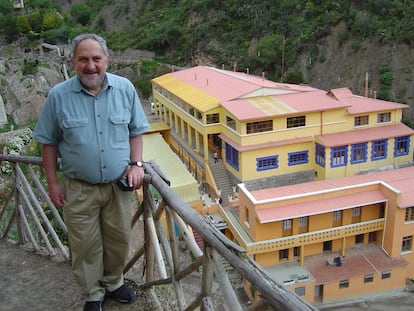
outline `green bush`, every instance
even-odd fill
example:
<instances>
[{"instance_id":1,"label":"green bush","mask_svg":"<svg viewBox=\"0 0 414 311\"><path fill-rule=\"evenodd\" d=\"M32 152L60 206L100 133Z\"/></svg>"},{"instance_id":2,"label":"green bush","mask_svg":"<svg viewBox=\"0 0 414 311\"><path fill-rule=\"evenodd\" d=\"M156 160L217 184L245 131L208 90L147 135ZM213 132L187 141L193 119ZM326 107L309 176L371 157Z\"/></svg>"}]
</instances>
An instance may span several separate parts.
<instances>
[{"instance_id":1,"label":"green bush","mask_svg":"<svg viewBox=\"0 0 414 311\"><path fill-rule=\"evenodd\" d=\"M151 80L147 78L139 78L135 83L136 86L144 98L147 99L151 96L152 92L152 87Z\"/></svg>"},{"instance_id":2,"label":"green bush","mask_svg":"<svg viewBox=\"0 0 414 311\"><path fill-rule=\"evenodd\" d=\"M23 65L22 71L23 75L31 74L35 74L37 72L38 68L38 62L35 60L25 60L24 67Z\"/></svg>"}]
</instances>

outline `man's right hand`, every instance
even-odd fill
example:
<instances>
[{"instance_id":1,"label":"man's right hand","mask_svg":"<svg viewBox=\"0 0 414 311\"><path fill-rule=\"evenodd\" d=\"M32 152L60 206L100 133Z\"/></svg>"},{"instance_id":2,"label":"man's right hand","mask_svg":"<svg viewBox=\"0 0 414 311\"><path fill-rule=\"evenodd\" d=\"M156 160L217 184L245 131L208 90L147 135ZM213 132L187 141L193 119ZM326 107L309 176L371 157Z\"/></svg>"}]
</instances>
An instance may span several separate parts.
<instances>
[{"instance_id":1,"label":"man's right hand","mask_svg":"<svg viewBox=\"0 0 414 311\"><path fill-rule=\"evenodd\" d=\"M52 202L57 206L61 207L65 204L65 200L64 193L62 188L59 184L55 183L57 184L48 185L48 190L49 196Z\"/></svg>"}]
</instances>

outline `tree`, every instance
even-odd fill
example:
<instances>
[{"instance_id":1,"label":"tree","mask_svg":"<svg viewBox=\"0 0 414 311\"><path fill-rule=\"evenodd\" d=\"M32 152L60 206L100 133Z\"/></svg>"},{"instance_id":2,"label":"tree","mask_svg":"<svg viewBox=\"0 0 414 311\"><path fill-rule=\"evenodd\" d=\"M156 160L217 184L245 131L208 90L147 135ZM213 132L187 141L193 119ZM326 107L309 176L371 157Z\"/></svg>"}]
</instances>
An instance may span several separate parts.
<instances>
[{"instance_id":1,"label":"tree","mask_svg":"<svg viewBox=\"0 0 414 311\"><path fill-rule=\"evenodd\" d=\"M75 4L71 5L70 9L70 13L73 18L74 18L76 22L84 26L89 24L91 20L91 18L92 12L90 7L86 4L80 3Z\"/></svg>"},{"instance_id":2,"label":"tree","mask_svg":"<svg viewBox=\"0 0 414 311\"><path fill-rule=\"evenodd\" d=\"M44 15L42 25L43 30L48 30L58 28L63 24L63 20L62 16L57 13L52 11Z\"/></svg>"},{"instance_id":3,"label":"tree","mask_svg":"<svg viewBox=\"0 0 414 311\"><path fill-rule=\"evenodd\" d=\"M32 29L26 16L21 15L17 17L16 21L16 25L19 32L26 34L28 34Z\"/></svg>"}]
</instances>

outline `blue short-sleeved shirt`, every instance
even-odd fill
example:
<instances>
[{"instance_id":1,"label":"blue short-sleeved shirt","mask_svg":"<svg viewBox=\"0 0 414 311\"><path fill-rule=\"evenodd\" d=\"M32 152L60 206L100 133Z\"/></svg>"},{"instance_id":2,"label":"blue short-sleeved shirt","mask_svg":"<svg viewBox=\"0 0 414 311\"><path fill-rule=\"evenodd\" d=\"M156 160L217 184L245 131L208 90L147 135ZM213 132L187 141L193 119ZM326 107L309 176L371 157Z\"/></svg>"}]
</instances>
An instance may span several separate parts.
<instances>
[{"instance_id":1,"label":"blue short-sleeved shirt","mask_svg":"<svg viewBox=\"0 0 414 311\"><path fill-rule=\"evenodd\" d=\"M34 131L33 138L40 143L50 145L56 145L62 159L61 170L67 177L86 181L93 184L111 182L120 177L130 162L130 149L129 138L143 133L150 127L133 84L125 78L107 73L103 89L95 96L82 87L77 75L55 86L50 90Z\"/></svg>"}]
</instances>

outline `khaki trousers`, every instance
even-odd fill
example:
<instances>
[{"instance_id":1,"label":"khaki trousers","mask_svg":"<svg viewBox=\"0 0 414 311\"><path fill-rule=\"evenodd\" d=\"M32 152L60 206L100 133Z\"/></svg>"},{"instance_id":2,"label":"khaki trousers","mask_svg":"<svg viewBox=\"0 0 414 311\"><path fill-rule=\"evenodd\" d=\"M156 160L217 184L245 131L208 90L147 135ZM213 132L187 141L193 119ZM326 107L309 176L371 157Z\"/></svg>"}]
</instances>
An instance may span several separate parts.
<instances>
[{"instance_id":1,"label":"khaki trousers","mask_svg":"<svg viewBox=\"0 0 414 311\"><path fill-rule=\"evenodd\" d=\"M86 301L103 301L105 294L105 290L112 291L123 285L123 270L128 257L131 227L131 215L133 203L133 197L132 192L122 192L115 183L94 185L63 176L62 181L66 202L63 209L64 220L68 230L69 242L72 264L72 270L77 281L83 290Z\"/></svg>"}]
</instances>

